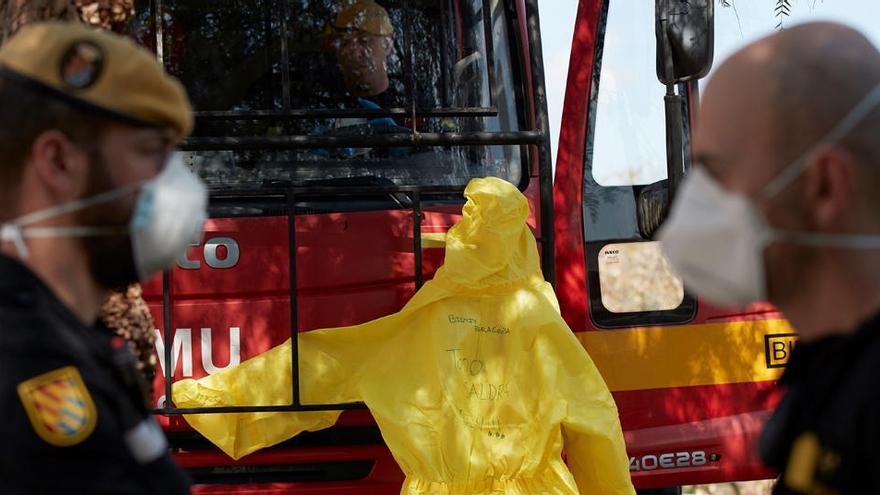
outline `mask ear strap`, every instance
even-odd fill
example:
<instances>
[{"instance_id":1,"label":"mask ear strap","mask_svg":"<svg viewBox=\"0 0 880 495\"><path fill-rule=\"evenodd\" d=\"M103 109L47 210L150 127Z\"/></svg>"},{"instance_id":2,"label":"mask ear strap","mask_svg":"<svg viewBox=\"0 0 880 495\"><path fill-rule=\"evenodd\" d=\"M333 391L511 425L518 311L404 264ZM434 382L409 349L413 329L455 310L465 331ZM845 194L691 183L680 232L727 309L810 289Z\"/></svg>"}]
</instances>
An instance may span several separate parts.
<instances>
[{"instance_id":1,"label":"mask ear strap","mask_svg":"<svg viewBox=\"0 0 880 495\"><path fill-rule=\"evenodd\" d=\"M83 226L61 227L23 227L16 223L11 223L0 226L0 240L13 242L18 252L20 258L24 259L28 257L29 251L23 238L83 237L121 235L127 233L127 228L113 227L93 227Z\"/></svg>"},{"instance_id":2,"label":"mask ear strap","mask_svg":"<svg viewBox=\"0 0 880 495\"><path fill-rule=\"evenodd\" d=\"M786 168L761 191L760 197L767 199L774 197L792 183L805 169L810 162L809 158L822 147L839 142L844 137L852 131L874 108L880 101L880 84L878 84L853 107L846 116L821 139L808 149L808 151Z\"/></svg>"},{"instance_id":3,"label":"mask ear strap","mask_svg":"<svg viewBox=\"0 0 880 495\"><path fill-rule=\"evenodd\" d=\"M112 201L128 194L136 190L142 186L143 182L139 182L97 194L88 198L80 199L27 214L24 215L14 220L14 224L20 226L24 226L77 211L86 209L90 207Z\"/></svg>"},{"instance_id":4,"label":"mask ear strap","mask_svg":"<svg viewBox=\"0 0 880 495\"><path fill-rule=\"evenodd\" d=\"M0 228L0 240L12 242L15 246L20 258L24 259L28 257L29 251L23 237L21 226L15 223L10 223L8 224L3 224Z\"/></svg>"},{"instance_id":5,"label":"mask ear strap","mask_svg":"<svg viewBox=\"0 0 880 495\"><path fill-rule=\"evenodd\" d=\"M123 235L128 232L127 227L100 227L78 226L72 226L70 227L27 227L20 229L22 238L45 238L68 237L83 237L104 236Z\"/></svg>"},{"instance_id":6,"label":"mask ear strap","mask_svg":"<svg viewBox=\"0 0 880 495\"><path fill-rule=\"evenodd\" d=\"M12 242L15 246L20 258L24 259L28 257L29 251L24 240L25 237L50 237L71 236L80 237L90 235L99 235L111 233L101 229L86 227L60 228L59 227L29 228L24 226L48 219L84 209L111 201L124 196L141 187L144 182L139 182L116 189L104 192L88 198L76 200L65 204L51 207L24 215L8 223L0 225L0 240Z\"/></svg>"},{"instance_id":7,"label":"mask ear strap","mask_svg":"<svg viewBox=\"0 0 880 495\"><path fill-rule=\"evenodd\" d=\"M862 234L836 234L809 232L777 232L777 238L790 243L807 246L828 247L834 247L848 249L858 249L873 250L880 249L880 236L876 235Z\"/></svg>"}]
</instances>

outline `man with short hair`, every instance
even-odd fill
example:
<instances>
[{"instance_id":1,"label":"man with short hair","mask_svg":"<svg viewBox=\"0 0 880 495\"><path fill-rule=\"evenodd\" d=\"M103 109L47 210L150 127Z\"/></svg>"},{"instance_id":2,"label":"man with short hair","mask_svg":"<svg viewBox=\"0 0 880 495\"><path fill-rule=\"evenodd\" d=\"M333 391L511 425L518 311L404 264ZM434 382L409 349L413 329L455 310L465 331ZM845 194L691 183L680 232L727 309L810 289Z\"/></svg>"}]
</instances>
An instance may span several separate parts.
<instances>
[{"instance_id":1,"label":"man with short hair","mask_svg":"<svg viewBox=\"0 0 880 495\"><path fill-rule=\"evenodd\" d=\"M334 52L344 77L346 88L353 97L373 97L386 91L389 86L387 67L387 57L393 49L394 28L387 10L373 0L357 0L344 7L328 25L327 41Z\"/></svg>"},{"instance_id":2,"label":"man with short hair","mask_svg":"<svg viewBox=\"0 0 880 495\"><path fill-rule=\"evenodd\" d=\"M76 24L53 22L28 25L0 48L0 268L0 433L0 477L3 493L175 493L189 493L189 480L170 458L165 437L149 410L132 353L123 340L95 322L107 291L148 277L167 267L200 235L207 199L205 186L171 155L175 145L193 127L191 110L183 87L166 73L150 53L122 37Z\"/></svg>"},{"instance_id":3,"label":"man with short hair","mask_svg":"<svg viewBox=\"0 0 880 495\"><path fill-rule=\"evenodd\" d=\"M781 471L776 493L880 493L880 474L875 447L880 439L880 391L875 382L880 373L880 208L880 107L880 53L865 36L845 25L813 22L775 33L740 50L720 66L706 88L694 135L693 150L696 165L683 184L660 237L674 267L694 292L720 305L741 306L766 299L778 307L798 331L799 343L781 381L788 390L761 437L760 452L767 463Z\"/></svg>"},{"instance_id":4,"label":"man with short hair","mask_svg":"<svg viewBox=\"0 0 880 495\"><path fill-rule=\"evenodd\" d=\"M393 105L394 96L390 90L387 59L393 50L394 26L386 9L373 0L356 0L343 7L327 25L324 42L328 50L333 52L342 73L346 92L345 105L351 108L379 111L389 104ZM391 117L378 116L369 118L339 118L329 127L321 127L313 133L320 135L369 135L373 134L411 132L408 128L401 126ZM321 149L316 151L317 155L349 157L377 153L375 149L340 148L335 150ZM393 155L403 155L409 152L409 148L398 148L384 151Z\"/></svg>"}]
</instances>

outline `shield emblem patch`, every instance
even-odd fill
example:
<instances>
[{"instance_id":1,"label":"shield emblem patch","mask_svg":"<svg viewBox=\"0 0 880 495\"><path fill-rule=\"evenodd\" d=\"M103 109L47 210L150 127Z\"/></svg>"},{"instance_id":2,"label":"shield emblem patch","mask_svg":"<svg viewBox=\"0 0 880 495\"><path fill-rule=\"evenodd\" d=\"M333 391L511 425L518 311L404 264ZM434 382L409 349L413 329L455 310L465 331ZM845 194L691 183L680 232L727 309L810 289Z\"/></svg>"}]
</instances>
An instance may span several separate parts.
<instances>
[{"instance_id":1,"label":"shield emblem patch","mask_svg":"<svg viewBox=\"0 0 880 495\"><path fill-rule=\"evenodd\" d=\"M40 375L19 384L18 393L33 427L40 438L55 446L70 446L82 442L93 432L96 424L96 411L94 403L76 367L69 366Z\"/></svg>"}]
</instances>

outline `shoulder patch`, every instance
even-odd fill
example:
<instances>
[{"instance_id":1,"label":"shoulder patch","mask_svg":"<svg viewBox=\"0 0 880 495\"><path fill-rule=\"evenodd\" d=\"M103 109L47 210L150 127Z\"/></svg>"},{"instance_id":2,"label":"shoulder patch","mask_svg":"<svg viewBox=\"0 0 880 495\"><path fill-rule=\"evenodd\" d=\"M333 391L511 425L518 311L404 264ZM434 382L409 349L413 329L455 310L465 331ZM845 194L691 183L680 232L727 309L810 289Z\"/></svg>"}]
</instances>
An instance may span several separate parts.
<instances>
[{"instance_id":1,"label":"shoulder patch","mask_svg":"<svg viewBox=\"0 0 880 495\"><path fill-rule=\"evenodd\" d=\"M17 390L32 426L39 437L50 444L62 447L75 445L85 440L93 431L96 425L97 414L94 403L77 369L71 365L32 378L19 384Z\"/></svg>"}]
</instances>

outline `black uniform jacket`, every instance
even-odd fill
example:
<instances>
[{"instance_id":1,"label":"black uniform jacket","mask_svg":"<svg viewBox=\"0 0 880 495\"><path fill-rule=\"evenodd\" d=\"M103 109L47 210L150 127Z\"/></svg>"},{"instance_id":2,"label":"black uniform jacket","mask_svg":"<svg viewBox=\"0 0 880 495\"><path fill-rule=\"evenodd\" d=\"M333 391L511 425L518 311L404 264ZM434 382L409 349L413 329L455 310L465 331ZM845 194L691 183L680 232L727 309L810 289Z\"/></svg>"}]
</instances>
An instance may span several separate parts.
<instances>
[{"instance_id":1,"label":"black uniform jacket","mask_svg":"<svg viewBox=\"0 0 880 495\"><path fill-rule=\"evenodd\" d=\"M84 326L30 270L8 257L0 256L0 494L189 494L189 478L171 459L164 435L147 408L142 384L134 366L134 358L124 341L105 328Z\"/></svg>"},{"instance_id":2,"label":"black uniform jacket","mask_svg":"<svg viewBox=\"0 0 880 495\"><path fill-rule=\"evenodd\" d=\"M880 384L880 314L867 321L853 335L839 336L797 345L780 383L788 390L768 423L760 441L760 452L766 462L780 471L780 479L774 494L857 494L880 493Z\"/></svg>"}]
</instances>

